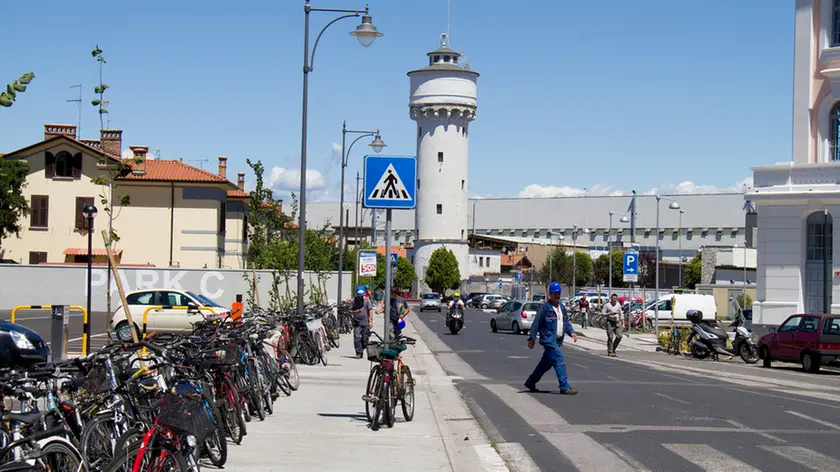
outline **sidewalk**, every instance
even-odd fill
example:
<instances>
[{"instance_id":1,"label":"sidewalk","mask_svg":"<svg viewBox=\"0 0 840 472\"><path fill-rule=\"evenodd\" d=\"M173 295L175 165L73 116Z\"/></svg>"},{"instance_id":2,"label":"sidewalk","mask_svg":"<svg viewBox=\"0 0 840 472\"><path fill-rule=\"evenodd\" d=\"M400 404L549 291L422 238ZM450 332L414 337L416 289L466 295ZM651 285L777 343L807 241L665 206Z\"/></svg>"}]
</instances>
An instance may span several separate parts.
<instances>
[{"instance_id":1,"label":"sidewalk","mask_svg":"<svg viewBox=\"0 0 840 472\"><path fill-rule=\"evenodd\" d=\"M658 345L655 334L649 333L630 333L624 332L623 337L618 349L630 351L655 352ZM576 324L572 325L579 336L578 346L588 350L606 350L607 335L606 330L595 327L582 328Z\"/></svg>"},{"instance_id":2,"label":"sidewalk","mask_svg":"<svg viewBox=\"0 0 840 472\"><path fill-rule=\"evenodd\" d=\"M224 469L232 472L293 470L298 471L454 471L507 470L501 459L487 443L485 448L494 453L488 457L487 451L474 447L482 444L483 433L470 438L468 451L454 441L465 441L465 437L455 438L445 419L449 414L445 410L462 405L463 411L455 415L473 421L452 382L421 339L403 353L404 362L410 366L416 380L414 421L408 423L403 420L401 408L397 405L397 421L393 428L382 427L379 431L371 431L368 426L362 399L371 365L366 359L356 359L351 335L341 335L341 347L328 352L328 366L298 366L301 379L300 389L289 397L281 396L274 404L274 414L262 422L255 420L247 424L247 435L240 446L229 443L229 460ZM373 330L382 333L382 317L378 316ZM414 329L409 325L404 334L416 337Z\"/></svg>"}]
</instances>

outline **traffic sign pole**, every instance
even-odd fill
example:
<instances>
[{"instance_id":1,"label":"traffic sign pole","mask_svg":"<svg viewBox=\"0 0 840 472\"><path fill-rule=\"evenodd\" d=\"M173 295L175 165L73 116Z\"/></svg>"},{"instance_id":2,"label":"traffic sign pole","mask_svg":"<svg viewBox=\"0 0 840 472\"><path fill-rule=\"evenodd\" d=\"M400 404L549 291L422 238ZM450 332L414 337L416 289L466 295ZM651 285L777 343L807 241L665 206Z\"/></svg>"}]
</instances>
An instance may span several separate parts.
<instances>
[{"instance_id":1,"label":"traffic sign pole","mask_svg":"<svg viewBox=\"0 0 840 472\"><path fill-rule=\"evenodd\" d=\"M383 311L384 315L384 334L383 338L385 343L387 343L389 339L389 330L391 299L391 278L392 268L390 263L385 264L385 310ZM392 210L387 208L386 213L385 244L387 249L387 253L390 253L391 241Z\"/></svg>"}]
</instances>

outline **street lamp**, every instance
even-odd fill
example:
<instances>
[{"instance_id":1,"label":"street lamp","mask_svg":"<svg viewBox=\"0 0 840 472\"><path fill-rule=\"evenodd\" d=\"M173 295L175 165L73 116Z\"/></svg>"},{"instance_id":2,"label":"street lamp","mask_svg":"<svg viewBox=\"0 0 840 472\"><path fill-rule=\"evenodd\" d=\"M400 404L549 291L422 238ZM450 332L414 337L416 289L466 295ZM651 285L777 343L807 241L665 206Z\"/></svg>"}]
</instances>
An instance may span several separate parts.
<instances>
[{"instance_id":1,"label":"street lamp","mask_svg":"<svg viewBox=\"0 0 840 472\"><path fill-rule=\"evenodd\" d=\"M577 248L576 241L578 232L582 230L583 234L590 234L590 229L586 228L581 229L576 223L573 227L573 231L572 235L573 239L573 280L572 287L570 293L570 297L574 297L576 290L576 256Z\"/></svg>"},{"instance_id":2,"label":"street lamp","mask_svg":"<svg viewBox=\"0 0 840 472\"><path fill-rule=\"evenodd\" d=\"M87 294L86 307L89 318L91 313L92 287L92 263L93 259L92 248L92 240L94 225L94 219L98 212L97 208L92 204L84 206L82 213L87 222L88 240L87 280ZM90 321L84 325L85 343L85 352L90 354L91 334Z\"/></svg>"},{"instance_id":3,"label":"street lamp","mask_svg":"<svg viewBox=\"0 0 840 472\"><path fill-rule=\"evenodd\" d=\"M655 329L658 335L659 319L659 268L660 262L659 233L660 211L660 200L665 199L671 201L671 202L668 208L672 210L680 210L680 204L675 200L671 198L661 196L657 194L656 197L656 229L655 238L656 242L655 273L655 302L654 306L655 314Z\"/></svg>"},{"instance_id":4,"label":"street lamp","mask_svg":"<svg viewBox=\"0 0 840 472\"><path fill-rule=\"evenodd\" d=\"M348 130L346 126L346 121L342 123L342 154L341 167L340 200L340 221L339 234L338 263L337 303L341 303L342 297L343 255L344 249L344 228L345 224L343 207L344 205L345 167L347 167L350 153L354 144L362 138L373 136L373 141L368 145L377 153L382 151L386 145L381 139L378 129L374 131L362 130ZM345 148L347 133L356 134L361 134L351 144L349 148ZM358 248L358 238L356 244ZM354 268L354 277L356 271Z\"/></svg>"},{"instance_id":5,"label":"street lamp","mask_svg":"<svg viewBox=\"0 0 840 472\"><path fill-rule=\"evenodd\" d=\"M551 231L548 232L549 244L549 274L547 284L549 284L553 281L553 252L554 254L553 236ZM564 235L560 233L559 237L560 241L564 241ZM546 294L549 292L546 288Z\"/></svg>"},{"instance_id":6,"label":"street lamp","mask_svg":"<svg viewBox=\"0 0 840 472\"><path fill-rule=\"evenodd\" d=\"M682 242L682 217L685 211L681 209L679 211L678 243L679 253L679 277L678 279L679 283L679 287L682 288L683 265Z\"/></svg>"},{"instance_id":7,"label":"street lamp","mask_svg":"<svg viewBox=\"0 0 840 472\"><path fill-rule=\"evenodd\" d=\"M608 251L609 269L609 292L608 296L612 296L613 289L612 280L612 269L613 265L612 250L612 216L617 213L609 210L609 221L608 244ZM630 220L626 214L622 214L620 222L625 223L629 222Z\"/></svg>"},{"instance_id":8,"label":"street lamp","mask_svg":"<svg viewBox=\"0 0 840 472\"><path fill-rule=\"evenodd\" d=\"M299 315L304 315L304 273L305 265L306 209L307 145L308 101L308 77L314 66L314 58L320 38L328 27L342 19L362 16L362 21L351 34L357 38L363 47L368 47L374 42L376 38L382 35L372 23L368 7L363 10L312 8L308 0L305 4L304 54L302 98L301 155L300 178L299 211L299 234L297 280L297 311ZM311 11L338 13L343 13L329 22L323 27L317 36L310 56L309 45L309 19Z\"/></svg>"}]
</instances>

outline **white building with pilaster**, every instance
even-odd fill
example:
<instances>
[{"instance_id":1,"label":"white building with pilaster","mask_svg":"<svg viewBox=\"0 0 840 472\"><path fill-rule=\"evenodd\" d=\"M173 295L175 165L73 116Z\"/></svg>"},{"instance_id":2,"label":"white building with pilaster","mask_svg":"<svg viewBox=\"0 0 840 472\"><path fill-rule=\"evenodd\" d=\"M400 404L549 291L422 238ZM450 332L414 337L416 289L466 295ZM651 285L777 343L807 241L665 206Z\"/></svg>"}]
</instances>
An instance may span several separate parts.
<instances>
[{"instance_id":1,"label":"white building with pilaster","mask_svg":"<svg viewBox=\"0 0 840 472\"><path fill-rule=\"evenodd\" d=\"M758 206L758 289L752 325L767 328L778 325L788 316L795 313L840 313L840 271L837 248L833 243L836 229L833 225L833 217L840 214L840 0L796 0L795 9L792 161L774 165L754 167L754 188L745 196Z\"/></svg>"},{"instance_id":2,"label":"white building with pilaster","mask_svg":"<svg viewBox=\"0 0 840 472\"><path fill-rule=\"evenodd\" d=\"M458 260L461 278L466 280L470 273L468 237L468 156L469 124L476 116L476 84L479 74L469 69L468 65L460 61L462 55L448 47L446 34L443 34L439 48L427 54L429 59L428 66L408 73L410 80L410 116L417 124L417 202L415 214L416 237L412 254L421 289L423 289L422 279L433 251L443 246L452 251Z\"/></svg>"}]
</instances>

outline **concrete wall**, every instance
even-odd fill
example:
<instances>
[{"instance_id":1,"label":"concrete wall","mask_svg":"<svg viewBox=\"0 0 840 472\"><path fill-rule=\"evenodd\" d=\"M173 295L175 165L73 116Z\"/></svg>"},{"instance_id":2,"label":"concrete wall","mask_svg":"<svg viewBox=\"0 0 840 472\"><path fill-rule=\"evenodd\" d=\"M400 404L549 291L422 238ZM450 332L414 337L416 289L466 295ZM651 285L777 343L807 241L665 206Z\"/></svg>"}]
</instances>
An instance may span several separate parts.
<instances>
[{"instance_id":1,"label":"concrete wall","mask_svg":"<svg viewBox=\"0 0 840 472\"><path fill-rule=\"evenodd\" d=\"M8 310L18 305L36 305L61 304L86 306L86 267L78 266L9 265L1 264L0 269L0 310ZM187 290L202 294L224 306L230 307L238 293L247 301L248 282L242 276L251 272L242 270L158 269L122 268L120 272L124 290L130 291L142 288L169 288ZM95 266L92 276L93 293L92 304L93 311L106 311L106 286L107 268ZM258 271L260 303L264 306L268 306L272 277L269 271ZM327 293L330 300L335 300L337 285L337 273L329 273L326 283ZM120 304L116 283L112 279L112 310ZM306 286L317 283L315 274L305 273ZM289 280L291 294L296 292L296 279L293 273ZM350 274L345 273L343 287L350 287ZM285 295L285 287L281 279L280 293Z\"/></svg>"},{"instance_id":2,"label":"concrete wall","mask_svg":"<svg viewBox=\"0 0 840 472\"><path fill-rule=\"evenodd\" d=\"M475 249L471 248L469 251L470 275L472 277L482 277L485 273L498 274L501 272L501 259L499 250L485 249Z\"/></svg>"}]
</instances>

